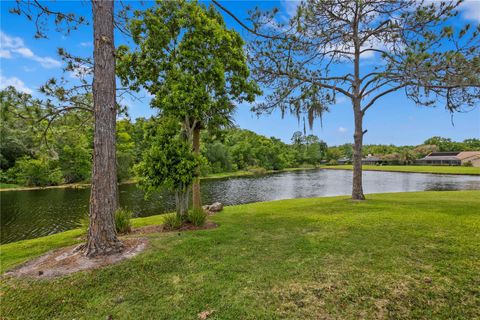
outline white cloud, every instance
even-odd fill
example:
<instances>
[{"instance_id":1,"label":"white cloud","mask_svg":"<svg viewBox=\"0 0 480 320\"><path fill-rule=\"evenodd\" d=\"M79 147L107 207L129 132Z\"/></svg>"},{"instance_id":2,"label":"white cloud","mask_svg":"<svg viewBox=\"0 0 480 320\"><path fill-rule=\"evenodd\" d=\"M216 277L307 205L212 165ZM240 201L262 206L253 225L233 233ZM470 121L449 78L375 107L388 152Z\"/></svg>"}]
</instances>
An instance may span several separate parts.
<instances>
[{"instance_id":1,"label":"white cloud","mask_svg":"<svg viewBox=\"0 0 480 320\"><path fill-rule=\"evenodd\" d=\"M24 47L19 47L21 48L16 48L11 51L18 53L22 56L26 58L31 58L35 57L34 53L28 48Z\"/></svg>"},{"instance_id":2,"label":"white cloud","mask_svg":"<svg viewBox=\"0 0 480 320\"><path fill-rule=\"evenodd\" d=\"M480 22L480 1L478 0L466 0L460 5L459 9L465 19Z\"/></svg>"},{"instance_id":3,"label":"white cloud","mask_svg":"<svg viewBox=\"0 0 480 320\"><path fill-rule=\"evenodd\" d=\"M349 130L346 128L341 126L336 130L340 133L345 133Z\"/></svg>"},{"instance_id":4,"label":"white cloud","mask_svg":"<svg viewBox=\"0 0 480 320\"><path fill-rule=\"evenodd\" d=\"M349 100L347 97L346 97L342 95L339 95L335 100L335 104L342 104L350 101Z\"/></svg>"},{"instance_id":5,"label":"white cloud","mask_svg":"<svg viewBox=\"0 0 480 320\"><path fill-rule=\"evenodd\" d=\"M0 42L2 46L2 47L9 48L16 48L24 46L24 43L22 39L18 37L11 37L5 34L4 32L0 31Z\"/></svg>"},{"instance_id":6,"label":"white cloud","mask_svg":"<svg viewBox=\"0 0 480 320\"><path fill-rule=\"evenodd\" d=\"M47 68L53 68L61 66L61 62L53 58L49 57L42 57L37 55L30 49L25 46L24 42L21 38L17 37L13 37L8 35L2 31L0 31L0 57L9 59L12 58L16 55L38 62L42 67Z\"/></svg>"},{"instance_id":7,"label":"white cloud","mask_svg":"<svg viewBox=\"0 0 480 320\"><path fill-rule=\"evenodd\" d=\"M82 42L81 41L80 46L85 47L89 47L93 46L92 42Z\"/></svg>"},{"instance_id":8,"label":"white cloud","mask_svg":"<svg viewBox=\"0 0 480 320\"><path fill-rule=\"evenodd\" d=\"M4 89L10 86L16 87L14 88L18 91L19 91L30 94L34 91L27 87L23 81L16 77L11 77L7 78L2 75L0 75L0 89Z\"/></svg>"},{"instance_id":9,"label":"white cloud","mask_svg":"<svg viewBox=\"0 0 480 320\"><path fill-rule=\"evenodd\" d=\"M291 17L295 16L298 7L301 3L301 1L299 0L286 0L282 1L282 4L285 9L285 10L289 17Z\"/></svg>"},{"instance_id":10,"label":"white cloud","mask_svg":"<svg viewBox=\"0 0 480 320\"><path fill-rule=\"evenodd\" d=\"M23 70L26 72L32 72L36 70L36 68L32 68L25 66L23 66Z\"/></svg>"},{"instance_id":11,"label":"white cloud","mask_svg":"<svg viewBox=\"0 0 480 320\"><path fill-rule=\"evenodd\" d=\"M10 51L6 50L0 49L0 58L11 58L11 54Z\"/></svg>"},{"instance_id":12,"label":"white cloud","mask_svg":"<svg viewBox=\"0 0 480 320\"><path fill-rule=\"evenodd\" d=\"M39 63L40 63L41 66L45 68L54 68L59 67L61 66L61 62L57 60L50 57L43 57L35 56L31 58L33 60Z\"/></svg>"}]
</instances>

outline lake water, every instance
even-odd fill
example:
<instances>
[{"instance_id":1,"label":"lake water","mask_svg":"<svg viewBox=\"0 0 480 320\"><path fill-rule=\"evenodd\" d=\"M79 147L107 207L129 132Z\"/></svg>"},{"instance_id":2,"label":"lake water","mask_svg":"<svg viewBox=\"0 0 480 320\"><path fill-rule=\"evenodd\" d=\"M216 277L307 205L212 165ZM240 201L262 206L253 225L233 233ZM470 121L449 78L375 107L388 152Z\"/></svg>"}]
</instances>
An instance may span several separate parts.
<instances>
[{"instance_id":1,"label":"lake water","mask_svg":"<svg viewBox=\"0 0 480 320\"><path fill-rule=\"evenodd\" d=\"M10 191L0 192L1 226L1 243L5 243L47 235L75 228L80 225L80 220L87 214L90 189L51 189L28 191ZM331 170L319 169L262 175L262 176L232 178L216 180L205 180L201 182L203 203L208 204L217 201L230 205L273 200L327 196L346 195L351 193L352 172L347 170ZM425 174L366 171L363 174L365 193L402 192L415 191L480 189L480 177L472 176ZM174 198L172 193L165 191L159 191L146 200L142 191L133 184L120 185L120 205L134 211L135 216L147 216L174 211Z\"/></svg>"}]
</instances>

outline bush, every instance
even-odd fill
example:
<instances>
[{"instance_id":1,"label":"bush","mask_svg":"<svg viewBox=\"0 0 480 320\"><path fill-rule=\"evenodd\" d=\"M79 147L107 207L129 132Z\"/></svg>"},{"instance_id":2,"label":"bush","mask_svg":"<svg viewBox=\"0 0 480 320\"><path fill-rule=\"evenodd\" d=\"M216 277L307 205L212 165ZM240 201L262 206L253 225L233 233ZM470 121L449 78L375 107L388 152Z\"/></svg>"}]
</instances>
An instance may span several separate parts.
<instances>
[{"instance_id":1,"label":"bush","mask_svg":"<svg viewBox=\"0 0 480 320\"><path fill-rule=\"evenodd\" d=\"M131 224L132 212L126 209L122 208L119 208L115 213L115 221L116 231L119 233L127 233L131 231Z\"/></svg>"},{"instance_id":2,"label":"bush","mask_svg":"<svg viewBox=\"0 0 480 320\"><path fill-rule=\"evenodd\" d=\"M0 169L0 183L10 184L14 184L15 182L14 178L13 180L12 178L8 171L3 171L5 170Z\"/></svg>"},{"instance_id":3,"label":"bush","mask_svg":"<svg viewBox=\"0 0 480 320\"><path fill-rule=\"evenodd\" d=\"M173 230L178 229L182 226L183 222L181 218L175 214L166 214L164 220L164 225L165 229L169 230Z\"/></svg>"},{"instance_id":4,"label":"bush","mask_svg":"<svg viewBox=\"0 0 480 320\"><path fill-rule=\"evenodd\" d=\"M467 167L473 167L473 165L471 161L468 161L464 163L463 162L462 166Z\"/></svg>"},{"instance_id":5,"label":"bush","mask_svg":"<svg viewBox=\"0 0 480 320\"><path fill-rule=\"evenodd\" d=\"M327 165L338 165L338 161L334 159L333 159L329 161L328 161Z\"/></svg>"},{"instance_id":6,"label":"bush","mask_svg":"<svg viewBox=\"0 0 480 320\"><path fill-rule=\"evenodd\" d=\"M203 210L203 209L194 208L193 210L189 211L187 218L188 222L189 222L195 226L203 226L205 223L206 218L206 214Z\"/></svg>"},{"instance_id":7,"label":"bush","mask_svg":"<svg viewBox=\"0 0 480 320\"><path fill-rule=\"evenodd\" d=\"M65 183L72 183L89 180L91 175L91 171L92 157L91 152L88 148L81 145L67 145L62 147L59 151L59 157L58 161Z\"/></svg>"},{"instance_id":8,"label":"bush","mask_svg":"<svg viewBox=\"0 0 480 320\"><path fill-rule=\"evenodd\" d=\"M42 186L57 185L63 182L63 175L56 161L47 158L33 159L24 158L16 161L15 166L11 169L17 183L27 186Z\"/></svg>"}]
</instances>

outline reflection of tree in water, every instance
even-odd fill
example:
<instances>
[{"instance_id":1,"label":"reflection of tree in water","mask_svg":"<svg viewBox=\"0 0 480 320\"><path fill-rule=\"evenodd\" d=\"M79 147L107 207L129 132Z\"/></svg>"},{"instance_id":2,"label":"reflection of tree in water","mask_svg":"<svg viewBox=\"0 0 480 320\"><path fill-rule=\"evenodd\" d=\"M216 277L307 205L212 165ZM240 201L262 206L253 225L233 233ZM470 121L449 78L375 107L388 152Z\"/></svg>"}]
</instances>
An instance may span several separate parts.
<instances>
[{"instance_id":1,"label":"reflection of tree in water","mask_svg":"<svg viewBox=\"0 0 480 320\"><path fill-rule=\"evenodd\" d=\"M469 190L478 190L480 187L480 180L478 181L464 181L458 182L460 181L453 182L455 181L449 182L444 181L428 182L425 186L425 191L446 191Z\"/></svg>"},{"instance_id":2,"label":"reflection of tree in water","mask_svg":"<svg viewBox=\"0 0 480 320\"><path fill-rule=\"evenodd\" d=\"M464 186L459 185L454 183L438 182L431 182L426 185L425 190L426 191L453 191L465 189L469 189Z\"/></svg>"}]
</instances>

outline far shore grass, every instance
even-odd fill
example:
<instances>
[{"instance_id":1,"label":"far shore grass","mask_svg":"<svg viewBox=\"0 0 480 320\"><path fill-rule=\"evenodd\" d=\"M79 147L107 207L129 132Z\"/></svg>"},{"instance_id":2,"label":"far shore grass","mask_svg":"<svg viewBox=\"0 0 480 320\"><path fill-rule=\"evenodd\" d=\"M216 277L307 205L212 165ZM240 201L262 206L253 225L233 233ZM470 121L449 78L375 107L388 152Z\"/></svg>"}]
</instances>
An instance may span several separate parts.
<instances>
[{"instance_id":1,"label":"far shore grass","mask_svg":"<svg viewBox=\"0 0 480 320\"><path fill-rule=\"evenodd\" d=\"M467 175L480 175L480 167L449 166L439 166L405 165L387 165L383 166L379 165L363 165L362 168L366 171L389 171L398 172L421 173L448 174ZM321 168L328 169L334 169L353 170L353 165L335 165L333 166L326 166Z\"/></svg>"},{"instance_id":2,"label":"far shore grass","mask_svg":"<svg viewBox=\"0 0 480 320\"><path fill-rule=\"evenodd\" d=\"M212 319L480 319L480 249L480 191L448 191L380 194L368 195L366 201L359 202L340 197L284 200L227 207L212 218L220 227L210 230L148 234L150 242L147 250L132 259L104 268L46 281L2 277L0 286L2 294L1 315L13 319L198 319L198 313L210 310ZM49 250L77 243L83 231L77 229L41 238L0 245L2 272ZM134 225L139 226L162 223L162 215L133 220Z\"/></svg>"},{"instance_id":3,"label":"far shore grass","mask_svg":"<svg viewBox=\"0 0 480 320\"><path fill-rule=\"evenodd\" d=\"M22 186L15 184L4 183L0 183L0 190L3 189L13 189L22 188Z\"/></svg>"}]
</instances>

